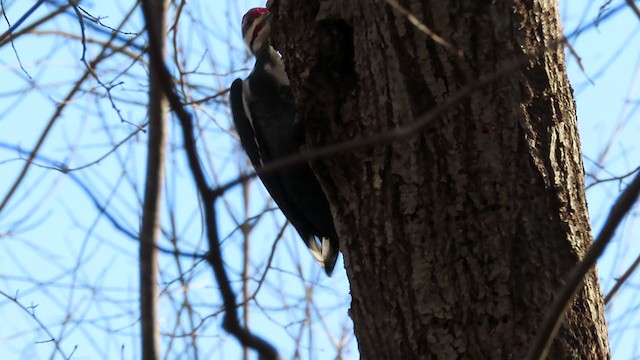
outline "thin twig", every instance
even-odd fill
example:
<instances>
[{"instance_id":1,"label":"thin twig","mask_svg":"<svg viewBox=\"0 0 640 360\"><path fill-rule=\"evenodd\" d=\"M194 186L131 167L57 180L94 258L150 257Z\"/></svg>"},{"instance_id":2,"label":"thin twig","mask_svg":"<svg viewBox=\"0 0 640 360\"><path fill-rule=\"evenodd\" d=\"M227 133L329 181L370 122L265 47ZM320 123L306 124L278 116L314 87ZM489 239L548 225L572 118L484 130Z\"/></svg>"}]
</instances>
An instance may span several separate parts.
<instances>
[{"instance_id":1,"label":"thin twig","mask_svg":"<svg viewBox=\"0 0 640 360\"><path fill-rule=\"evenodd\" d=\"M14 24L10 26L8 30L1 34L0 35L0 44L4 41L9 38L10 39L13 32L29 17L46 1L44 0L38 0L35 4L30 7Z\"/></svg>"},{"instance_id":2,"label":"thin twig","mask_svg":"<svg viewBox=\"0 0 640 360\"><path fill-rule=\"evenodd\" d=\"M6 37L2 40L0 40L0 48L11 41L8 39L14 40L19 37L25 34L29 33L39 26L43 24L57 16L64 13L70 5L67 4L60 7L56 10L35 21L35 22L26 27L21 30L15 32L11 32L11 37Z\"/></svg>"},{"instance_id":3,"label":"thin twig","mask_svg":"<svg viewBox=\"0 0 640 360\"><path fill-rule=\"evenodd\" d=\"M100 78L98 75L87 61L86 56L87 47L86 28L83 16L76 0L68 0L68 1L75 13L79 24L80 25L82 50L81 61L99 85L105 90L112 107L116 112L121 122L136 126L136 125L125 119L122 115L121 111L116 105L111 92L112 89L121 84L121 83L107 86ZM138 3L136 3L125 17L123 22L126 22L134 12ZM117 34L117 30L113 29L115 35ZM140 130L144 131L141 127L136 127ZM85 13L87 11L81 10Z\"/></svg>"},{"instance_id":4,"label":"thin twig","mask_svg":"<svg viewBox=\"0 0 640 360\"><path fill-rule=\"evenodd\" d=\"M640 264L640 257L639 255L632 264L616 282L612 289L606 295L604 300L605 304L608 304L612 298L616 295L617 292L626 281L633 273Z\"/></svg>"},{"instance_id":5,"label":"thin twig","mask_svg":"<svg viewBox=\"0 0 640 360\"><path fill-rule=\"evenodd\" d=\"M8 37L15 55L20 67L20 68L30 81L34 80L24 67L20 57L14 43L12 35L10 30L6 32L10 35ZM0 7L2 7L2 11L5 21L11 30L11 25L8 17L6 13L4 3L2 0L0 0ZM29 16L32 11L40 5L42 1L37 2L32 8L28 10L27 14L24 16Z\"/></svg>"},{"instance_id":6,"label":"thin twig","mask_svg":"<svg viewBox=\"0 0 640 360\"><path fill-rule=\"evenodd\" d=\"M613 176L609 178L603 179L599 179L597 178L593 175L589 174L594 180L594 182L588 185L585 189L588 189L596 185L608 182L615 181L622 183L624 179L631 176L635 173L639 171L640 171L640 166L637 167L628 173L618 176ZM591 160L596 166L600 166L599 164Z\"/></svg>"},{"instance_id":7,"label":"thin twig","mask_svg":"<svg viewBox=\"0 0 640 360\"><path fill-rule=\"evenodd\" d=\"M460 49L456 49L452 44L437 34L429 28L411 13L403 7L395 0L385 0L386 2L403 15L418 29L427 35L437 43L451 50L455 50L457 54L462 54L462 51Z\"/></svg>"},{"instance_id":8,"label":"thin twig","mask_svg":"<svg viewBox=\"0 0 640 360\"><path fill-rule=\"evenodd\" d=\"M566 45L569 52L573 55L576 60L576 62L578 65L583 74L586 78L591 84L591 85L595 85L594 81L587 75L586 70L582 62L582 59L574 48L571 44L570 42L566 41Z\"/></svg>"},{"instance_id":9,"label":"thin twig","mask_svg":"<svg viewBox=\"0 0 640 360\"><path fill-rule=\"evenodd\" d=\"M35 314L35 306L27 307L20 303L17 299L17 292L15 296L11 296L1 290L0 289L0 294L6 298L20 307L24 311L31 316L41 329L46 333L50 340L42 341L38 343L53 342L57 352L59 353L62 358L66 360L69 359L60 346L59 340L57 340L49 330L46 325L37 318Z\"/></svg>"},{"instance_id":10,"label":"thin twig","mask_svg":"<svg viewBox=\"0 0 640 360\"><path fill-rule=\"evenodd\" d=\"M57 105L56 110L45 127L24 165L20 173L10 189L0 204L0 214L4 209L24 179L35 157L39 151L56 121L59 119L66 106L71 103L74 96L80 90L82 85L88 78L91 72L87 69L69 92L63 101ZM89 68L94 69L102 61L116 53L107 54L107 50L109 47L105 45L100 52L90 64ZM114 32L107 42L109 45L115 38L117 33ZM121 22L120 27L124 25L124 22Z\"/></svg>"}]
</instances>

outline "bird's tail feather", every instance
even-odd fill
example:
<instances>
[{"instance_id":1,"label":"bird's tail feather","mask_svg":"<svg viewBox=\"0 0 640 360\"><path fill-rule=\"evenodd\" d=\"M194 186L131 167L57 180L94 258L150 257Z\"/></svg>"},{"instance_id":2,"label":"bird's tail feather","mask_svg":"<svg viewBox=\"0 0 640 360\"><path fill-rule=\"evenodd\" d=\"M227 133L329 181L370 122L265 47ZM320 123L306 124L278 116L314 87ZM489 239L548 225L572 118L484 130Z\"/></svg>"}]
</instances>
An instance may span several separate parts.
<instances>
[{"instance_id":1,"label":"bird's tail feather","mask_svg":"<svg viewBox=\"0 0 640 360\"><path fill-rule=\"evenodd\" d=\"M309 248L311 252L314 257L324 268L328 276L331 276L337 260L338 254L338 247L332 246L330 238L326 237L322 237L318 242L315 237L312 236L312 239L308 242Z\"/></svg>"}]
</instances>

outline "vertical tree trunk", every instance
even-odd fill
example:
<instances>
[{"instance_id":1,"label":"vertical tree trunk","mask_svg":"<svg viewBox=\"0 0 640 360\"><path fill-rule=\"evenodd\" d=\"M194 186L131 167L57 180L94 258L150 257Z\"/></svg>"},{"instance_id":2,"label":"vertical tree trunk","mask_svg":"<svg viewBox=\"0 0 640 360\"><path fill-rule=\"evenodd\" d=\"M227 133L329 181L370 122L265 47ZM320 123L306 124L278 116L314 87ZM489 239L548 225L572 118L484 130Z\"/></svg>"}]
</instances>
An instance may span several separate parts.
<instances>
[{"instance_id":1,"label":"vertical tree trunk","mask_svg":"<svg viewBox=\"0 0 640 360\"><path fill-rule=\"evenodd\" d=\"M512 73L472 94L465 102L448 110L429 129L406 140L359 149L317 161L313 166L332 205L352 292L351 312L362 358L523 359L545 311L565 275L592 242L584 193L583 174L574 103L565 71L563 50L557 46L562 34L555 0L478 1L416 0L400 2L420 21L453 45L453 50L438 44L385 1L278 0L273 2L275 45L284 55L300 118L306 125L309 146L321 146L394 129L413 122L483 75L498 71L507 63L548 46L548 51ZM594 270L570 308L549 355L551 359L606 359L609 353L602 298Z\"/></svg>"},{"instance_id":2,"label":"vertical tree trunk","mask_svg":"<svg viewBox=\"0 0 640 360\"><path fill-rule=\"evenodd\" d=\"M158 272L157 245L160 232L160 218L162 187L165 167L166 129L168 106L155 65L152 63L149 70L149 137L143 214L140 235L140 301L141 323L141 351L142 359L151 360L160 359L160 333L157 313L158 287ZM158 44L164 44L165 40L166 15L167 5L166 0L150 0L150 7L154 15L155 29L159 29L158 34L149 34L149 36L158 36ZM151 63L158 60L150 58Z\"/></svg>"}]
</instances>

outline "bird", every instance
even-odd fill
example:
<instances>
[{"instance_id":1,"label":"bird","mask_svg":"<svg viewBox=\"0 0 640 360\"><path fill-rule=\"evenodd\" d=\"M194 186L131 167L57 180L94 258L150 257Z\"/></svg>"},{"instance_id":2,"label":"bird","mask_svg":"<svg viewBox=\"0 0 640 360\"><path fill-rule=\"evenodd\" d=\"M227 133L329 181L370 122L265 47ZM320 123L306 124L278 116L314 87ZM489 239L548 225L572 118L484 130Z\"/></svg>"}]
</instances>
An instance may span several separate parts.
<instances>
[{"instance_id":1,"label":"bird","mask_svg":"<svg viewBox=\"0 0 640 360\"><path fill-rule=\"evenodd\" d=\"M253 69L246 79L235 79L230 88L230 100L234 123L240 139L241 144L254 167L258 169L274 161L299 153L305 141L303 124L296 119L296 111L289 80L282 57L271 45L270 39L271 21L271 14L267 8L252 8L242 17L242 34L245 43L255 57L256 61ZM313 256L323 267L329 277L333 272L339 252L339 241L329 203L318 180L307 161L296 165L283 168L267 174L259 174L261 181L281 211L303 240Z\"/></svg>"}]
</instances>

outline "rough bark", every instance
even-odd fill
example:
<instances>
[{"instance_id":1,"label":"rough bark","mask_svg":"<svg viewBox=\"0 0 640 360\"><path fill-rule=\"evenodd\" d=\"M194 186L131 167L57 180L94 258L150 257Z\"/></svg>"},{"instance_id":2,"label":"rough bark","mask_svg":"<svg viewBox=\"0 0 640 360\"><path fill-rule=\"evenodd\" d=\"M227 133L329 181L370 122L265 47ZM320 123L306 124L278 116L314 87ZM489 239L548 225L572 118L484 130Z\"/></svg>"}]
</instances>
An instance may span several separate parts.
<instances>
[{"instance_id":1,"label":"rough bark","mask_svg":"<svg viewBox=\"0 0 640 360\"><path fill-rule=\"evenodd\" d=\"M519 359L524 357L546 309L568 270L578 261L592 241L584 193L583 172L574 103L565 71L563 50L555 46L562 35L555 0L480 1L408 0L399 2L428 27L453 44L463 55L437 44L384 1L346 0L276 0L271 4L275 19L274 44L284 55L300 120L306 122L308 146L317 147L393 129L411 122L481 76L497 71L506 63L542 47L551 48L518 71L473 94L466 102L448 111L431 128L407 140L374 146L316 161L313 166L329 198L340 238L353 298L351 312L362 358L371 359ZM601 293L594 270L571 306L550 353L550 359L606 359L609 354Z\"/></svg>"}]
</instances>

